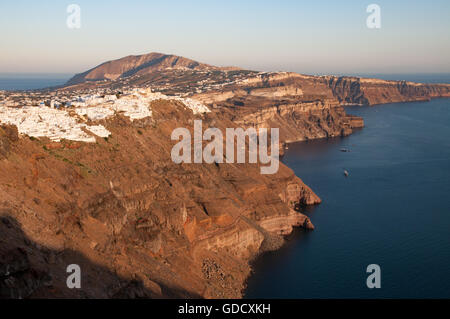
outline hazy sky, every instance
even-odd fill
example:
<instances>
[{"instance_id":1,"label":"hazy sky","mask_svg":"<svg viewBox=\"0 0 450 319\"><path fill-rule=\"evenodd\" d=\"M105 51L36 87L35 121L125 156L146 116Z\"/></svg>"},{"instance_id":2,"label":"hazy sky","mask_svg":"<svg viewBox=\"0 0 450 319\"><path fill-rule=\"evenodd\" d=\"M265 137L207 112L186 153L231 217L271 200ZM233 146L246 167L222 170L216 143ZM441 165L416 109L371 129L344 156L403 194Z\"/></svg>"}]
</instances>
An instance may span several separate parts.
<instances>
[{"instance_id":1,"label":"hazy sky","mask_svg":"<svg viewBox=\"0 0 450 319\"><path fill-rule=\"evenodd\" d=\"M155 52L176 54L214 65L231 65L260 70L282 70L306 73L393 73L450 72L450 0L408 1L361 0L321 1L280 0L276 1L252 0L203 1L189 0L180 1L96 0L47 1L1 0L0 5L0 72L45 72L76 73L84 71L102 62L132 54ZM366 8L371 2L381 6L381 29L369 29L366 25ZM69 15L66 11L68 4L77 3L81 8L81 29L69 29L65 23Z\"/></svg>"}]
</instances>

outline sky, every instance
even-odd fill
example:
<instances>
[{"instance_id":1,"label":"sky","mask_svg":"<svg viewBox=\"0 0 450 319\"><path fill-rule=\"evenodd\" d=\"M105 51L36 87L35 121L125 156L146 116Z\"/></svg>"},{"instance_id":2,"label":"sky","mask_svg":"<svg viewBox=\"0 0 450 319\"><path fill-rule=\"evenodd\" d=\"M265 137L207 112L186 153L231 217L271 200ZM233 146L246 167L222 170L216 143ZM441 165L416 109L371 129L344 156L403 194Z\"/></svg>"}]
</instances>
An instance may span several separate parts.
<instances>
[{"instance_id":1,"label":"sky","mask_svg":"<svg viewBox=\"0 0 450 319\"><path fill-rule=\"evenodd\" d=\"M309 74L404 73L450 73L450 1L446 0L397 0L393 1L377 0L362 1L358 0L325 1L279 0L275 1L255 0L200 1L194 0L148 1L130 0L126 1L110 0L33 1L15 0L11 1L0 1L0 73L79 73L106 61L126 56L157 52L179 55L210 64L224 66L237 66L249 69L265 71L291 71ZM365 21L369 15L365 9L372 3L380 6L381 29L369 29ZM81 29L68 29L66 22L69 16L66 7L71 4L77 4L81 9Z\"/></svg>"}]
</instances>

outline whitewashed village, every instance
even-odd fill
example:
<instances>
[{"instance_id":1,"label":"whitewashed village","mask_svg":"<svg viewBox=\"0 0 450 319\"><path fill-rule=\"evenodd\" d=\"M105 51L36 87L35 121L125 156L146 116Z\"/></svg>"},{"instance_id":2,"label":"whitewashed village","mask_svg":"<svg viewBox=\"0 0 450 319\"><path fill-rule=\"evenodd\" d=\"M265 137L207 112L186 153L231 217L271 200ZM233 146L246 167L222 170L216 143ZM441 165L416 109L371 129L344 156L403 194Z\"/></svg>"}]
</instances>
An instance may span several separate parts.
<instances>
[{"instance_id":1,"label":"whitewashed village","mask_svg":"<svg viewBox=\"0 0 450 319\"><path fill-rule=\"evenodd\" d=\"M153 91L149 88L133 88L116 93L90 90L89 94L77 94L77 92L58 92L52 91L47 93L42 91L12 92L0 91L0 123L13 125L17 126L19 134L35 138L46 137L55 142L59 142L63 139L74 141L92 143L96 142L95 136L106 138L112 134L101 124L87 125L88 120L92 123L109 118L119 113L127 117L132 121L152 116L151 102L159 99L180 101L195 114L211 112L206 106L196 100L174 96L169 96Z\"/></svg>"}]
</instances>

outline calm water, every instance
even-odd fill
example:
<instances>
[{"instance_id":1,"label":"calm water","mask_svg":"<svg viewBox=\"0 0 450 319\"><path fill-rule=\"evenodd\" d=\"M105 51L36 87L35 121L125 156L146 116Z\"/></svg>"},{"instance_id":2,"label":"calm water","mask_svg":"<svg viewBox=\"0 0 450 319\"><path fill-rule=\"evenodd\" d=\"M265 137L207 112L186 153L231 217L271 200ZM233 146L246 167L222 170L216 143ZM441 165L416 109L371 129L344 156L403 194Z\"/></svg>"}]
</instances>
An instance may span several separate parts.
<instances>
[{"instance_id":1,"label":"calm water","mask_svg":"<svg viewBox=\"0 0 450 319\"><path fill-rule=\"evenodd\" d=\"M290 237L288 244L278 251L263 256L255 263L255 274L249 279L247 297L256 298L450 298L450 99L440 99L427 102L382 105L374 107L348 107L347 112L365 117L366 127L346 138L294 144L290 146L283 161L290 167L323 199L323 203L307 212L317 229L312 232L298 231ZM369 290L366 286L366 266L373 263L381 265L382 289ZM343 146L352 151L348 153L339 152ZM343 169L349 170L349 178L343 177Z\"/></svg>"},{"instance_id":2,"label":"calm water","mask_svg":"<svg viewBox=\"0 0 450 319\"><path fill-rule=\"evenodd\" d=\"M0 90L30 90L39 89L62 85L66 83L73 75L67 74L60 74L38 73L30 73L32 74L24 73L20 74L10 73L0 73Z\"/></svg>"}]
</instances>

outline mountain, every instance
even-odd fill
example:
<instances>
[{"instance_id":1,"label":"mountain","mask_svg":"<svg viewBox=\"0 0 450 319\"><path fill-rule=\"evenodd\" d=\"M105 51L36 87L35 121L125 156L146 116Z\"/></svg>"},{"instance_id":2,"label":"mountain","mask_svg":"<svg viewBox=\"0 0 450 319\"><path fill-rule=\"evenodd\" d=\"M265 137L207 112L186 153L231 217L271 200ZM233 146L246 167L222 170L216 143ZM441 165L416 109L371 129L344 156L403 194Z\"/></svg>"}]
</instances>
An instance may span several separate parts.
<instances>
[{"instance_id":1,"label":"mountain","mask_svg":"<svg viewBox=\"0 0 450 319\"><path fill-rule=\"evenodd\" d=\"M160 71L170 69L212 70L234 70L239 68L229 67L217 67L202 63L186 58L174 55L170 55L154 52L149 54L139 55L132 55L103 63L85 72L77 74L66 83L66 85L73 85L89 81L110 80L136 75L142 75L151 73L156 71Z\"/></svg>"}]
</instances>

